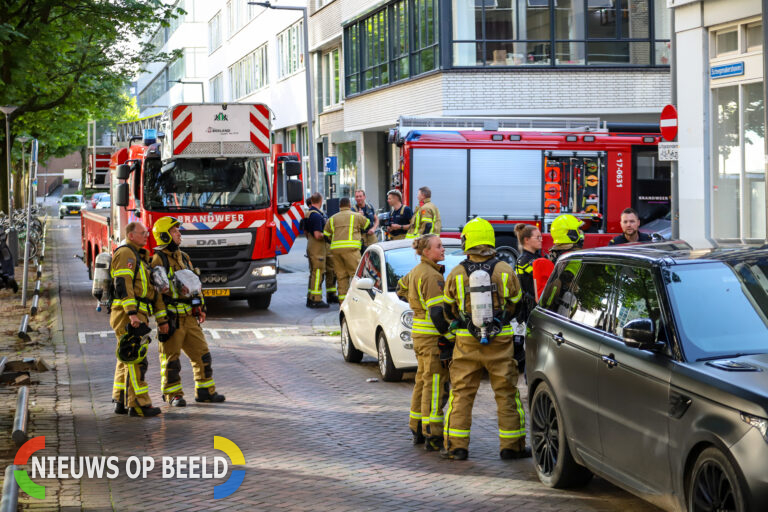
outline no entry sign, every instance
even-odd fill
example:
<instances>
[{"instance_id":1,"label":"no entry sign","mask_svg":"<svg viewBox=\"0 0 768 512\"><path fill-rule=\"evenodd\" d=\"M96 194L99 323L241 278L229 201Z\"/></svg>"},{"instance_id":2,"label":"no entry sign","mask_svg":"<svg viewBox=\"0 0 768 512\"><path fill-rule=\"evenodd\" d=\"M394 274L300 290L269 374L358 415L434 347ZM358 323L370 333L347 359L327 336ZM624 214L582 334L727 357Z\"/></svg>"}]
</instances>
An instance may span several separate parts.
<instances>
[{"instance_id":1,"label":"no entry sign","mask_svg":"<svg viewBox=\"0 0 768 512\"><path fill-rule=\"evenodd\" d=\"M674 141L678 131L678 116L676 108L672 105L666 105L663 109L660 118L660 129L662 137L667 141Z\"/></svg>"}]
</instances>

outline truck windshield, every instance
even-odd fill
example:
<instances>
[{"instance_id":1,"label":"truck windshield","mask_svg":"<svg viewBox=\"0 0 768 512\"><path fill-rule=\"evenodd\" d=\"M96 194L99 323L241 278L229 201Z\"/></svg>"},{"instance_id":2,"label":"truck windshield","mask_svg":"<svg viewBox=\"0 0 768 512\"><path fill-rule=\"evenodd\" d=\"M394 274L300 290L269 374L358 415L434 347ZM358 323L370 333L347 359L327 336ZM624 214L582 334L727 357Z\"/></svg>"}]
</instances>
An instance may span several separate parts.
<instances>
[{"instance_id":1,"label":"truck windshield","mask_svg":"<svg viewBox=\"0 0 768 512\"><path fill-rule=\"evenodd\" d=\"M229 158L223 159L201 158L199 159L180 159L164 165L158 160L149 160L145 171L144 196L145 208L152 210L228 209L228 210L265 208L269 206L269 186L264 159Z\"/></svg>"}]
</instances>

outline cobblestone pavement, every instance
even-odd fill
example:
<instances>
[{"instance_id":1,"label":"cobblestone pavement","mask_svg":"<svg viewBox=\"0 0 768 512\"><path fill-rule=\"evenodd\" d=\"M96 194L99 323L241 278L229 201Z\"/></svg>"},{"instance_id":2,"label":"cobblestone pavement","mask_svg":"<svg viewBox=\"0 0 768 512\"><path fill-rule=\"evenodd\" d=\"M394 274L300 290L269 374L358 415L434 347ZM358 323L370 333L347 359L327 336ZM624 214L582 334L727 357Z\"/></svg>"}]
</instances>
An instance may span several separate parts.
<instances>
[{"instance_id":1,"label":"cobblestone pavement","mask_svg":"<svg viewBox=\"0 0 768 512\"><path fill-rule=\"evenodd\" d=\"M354 365L342 361L337 336L318 335L311 325L318 315L303 308L307 277L301 273L280 275L279 289L268 312L251 312L243 302L211 303L207 326L217 390L227 395L226 404L194 404L191 368L183 357L182 376L190 406L171 409L160 402L156 341L150 348L148 380L153 402L164 409L161 417L145 419L114 415L110 403L115 342L104 313L97 313L89 296L90 287L83 264L71 256L79 251L79 221L52 221L51 234L55 237L63 328L56 354L56 405L46 403L45 430L42 416L34 423L31 435L53 436L42 455L118 456L122 463L131 456L155 456L158 466L144 479L129 479L122 473L118 479L36 480L50 486L49 497L41 502L22 495L24 508L107 510L407 510L648 511L659 510L597 478L581 491L550 490L539 483L530 461L501 461L498 457L494 400L485 381L475 405L470 460L463 462L444 461L411 445L407 422L412 375L402 383L366 382L369 377L380 377L373 359ZM213 449L213 435L228 437L242 449L247 464L242 487L226 499L213 500L213 487L224 480L162 479L159 464L162 456L197 455L210 459L223 454Z\"/></svg>"}]
</instances>

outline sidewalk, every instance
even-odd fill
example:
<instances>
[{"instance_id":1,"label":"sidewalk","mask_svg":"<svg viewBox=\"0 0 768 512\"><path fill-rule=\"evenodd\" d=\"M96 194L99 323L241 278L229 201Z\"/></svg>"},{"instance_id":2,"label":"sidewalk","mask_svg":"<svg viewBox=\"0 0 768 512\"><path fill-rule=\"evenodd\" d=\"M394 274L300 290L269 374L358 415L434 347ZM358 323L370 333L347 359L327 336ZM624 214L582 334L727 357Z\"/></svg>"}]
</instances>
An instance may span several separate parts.
<instances>
[{"instance_id":1,"label":"sidewalk","mask_svg":"<svg viewBox=\"0 0 768 512\"><path fill-rule=\"evenodd\" d=\"M281 272L293 273L302 272L308 273L308 260L306 256L307 240L303 235L299 235L296 239L289 253L285 255L278 256L279 267Z\"/></svg>"}]
</instances>

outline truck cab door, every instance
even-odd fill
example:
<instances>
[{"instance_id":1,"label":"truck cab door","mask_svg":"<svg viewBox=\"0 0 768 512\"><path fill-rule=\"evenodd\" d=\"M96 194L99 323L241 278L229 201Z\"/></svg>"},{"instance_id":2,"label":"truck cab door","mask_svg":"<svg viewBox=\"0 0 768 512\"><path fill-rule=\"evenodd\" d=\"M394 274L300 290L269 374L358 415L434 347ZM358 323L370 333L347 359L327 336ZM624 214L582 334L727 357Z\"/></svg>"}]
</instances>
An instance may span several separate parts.
<instances>
[{"instance_id":1,"label":"truck cab door","mask_svg":"<svg viewBox=\"0 0 768 512\"><path fill-rule=\"evenodd\" d=\"M277 255L285 254L289 252L297 236L301 235L300 223L304 216L304 189L300 155L296 153L276 153L274 157L273 182L273 200L276 242L275 246Z\"/></svg>"}]
</instances>

